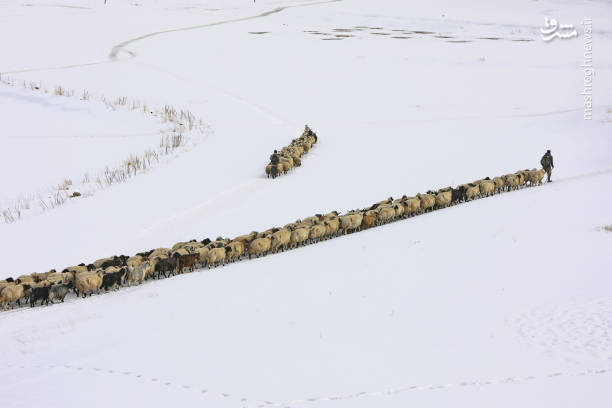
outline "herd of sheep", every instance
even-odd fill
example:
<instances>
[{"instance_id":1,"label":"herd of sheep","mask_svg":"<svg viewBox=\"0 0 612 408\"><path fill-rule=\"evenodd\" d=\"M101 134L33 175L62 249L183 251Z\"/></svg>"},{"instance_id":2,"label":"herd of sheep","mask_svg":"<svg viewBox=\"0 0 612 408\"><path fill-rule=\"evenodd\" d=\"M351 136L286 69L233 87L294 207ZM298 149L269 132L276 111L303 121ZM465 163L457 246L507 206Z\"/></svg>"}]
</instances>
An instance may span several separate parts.
<instances>
[{"instance_id":1,"label":"herd of sheep","mask_svg":"<svg viewBox=\"0 0 612 408\"><path fill-rule=\"evenodd\" d=\"M266 166L265 171L268 178L270 177L275 178L281 174L285 174L294 167L298 167L301 166L301 159L302 155L309 152L313 144L317 142L317 135L306 125L303 133L299 138L292 140L291 144L282 148L279 153L276 149L270 157L270 163Z\"/></svg>"},{"instance_id":2,"label":"herd of sheep","mask_svg":"<svg viewBox=\"0 0 612 408\"><path fill-rule=\"evenodd\" d=\"M4 310L27 303L33 306L63 301L71 290L78 296L85 296L104 291L115 290L126 285L139 284L148 279L158 279L193 271L197 268L206 267L210 268L238 261L245 258L259 257L355 232L467 201L525 187L541 184L546 171L533 169L519 171L499 177L481 179L472 183L431 191L411 197L404 196L398 199L389 198L364 209L353 210L341 215L336 210L326 214L317 214L280 227L272 228L262 232L254 232L231 239L220 237L213 241L207 238L200 241L179 242L171 248L160 248L137 254L131 257L123 255L100 259L88 265L71 266L57 273L54 269L44 273L34 273L0 281L0 301Z\"/></svg>"}]
</instances>

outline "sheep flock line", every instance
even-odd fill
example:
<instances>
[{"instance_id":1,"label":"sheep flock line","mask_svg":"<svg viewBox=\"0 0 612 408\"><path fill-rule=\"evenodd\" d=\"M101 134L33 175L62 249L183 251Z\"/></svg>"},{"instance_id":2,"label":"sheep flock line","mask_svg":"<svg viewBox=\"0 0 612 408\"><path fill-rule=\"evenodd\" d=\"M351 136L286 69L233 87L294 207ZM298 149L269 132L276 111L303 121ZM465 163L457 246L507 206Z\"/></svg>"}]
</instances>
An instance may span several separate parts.
<instances>
[{"instance_id":1,"label":"sheep flock line","mask_svg":"<svg viewBox=\"0 0 612 408\"><path fill-rule=\"evenodd\" d=\"M411 197L404 196L395 200L391 197L363 209L351 210L341 216L336 210L326 214L317 214L278 228L271 228L262 232L254 232L231 239L219 237L213 241L209 238L177 243L170 248L159 248L137 254L131 257L123 255L100 259L92 263L68 267L58 273L55 269L42 273L34 273L0 281L0 302L4 311L29 302L30 307L63 301L72 290L77 297L118 289L126 285L141 284L144 280L166 278L205 267L212 268L239 261L246 258L251 259L356 232L457 204L505 192L542 184L545 169L519 171L499 177L481 179L468 184L431 191Z\"/></svg>"},{"instance_id":2,"label":"sheep flock line","mask_svg":"<svg viewBox=\"0 0 612 408\"><path fill-rule=\"evenodd\" d=\"M280 175L285 174L294 167L298 167L301 166L301 158L304 154L309 152L312 147L318 140L316 133L314 132L306 125L303 133L299 138L292 140L291 144L282 148L280 151L274 150L273 154L271 155L269 164L265 167L265 171L268 178L272 177L274 179Z\"/></svg>"}]
</instances>

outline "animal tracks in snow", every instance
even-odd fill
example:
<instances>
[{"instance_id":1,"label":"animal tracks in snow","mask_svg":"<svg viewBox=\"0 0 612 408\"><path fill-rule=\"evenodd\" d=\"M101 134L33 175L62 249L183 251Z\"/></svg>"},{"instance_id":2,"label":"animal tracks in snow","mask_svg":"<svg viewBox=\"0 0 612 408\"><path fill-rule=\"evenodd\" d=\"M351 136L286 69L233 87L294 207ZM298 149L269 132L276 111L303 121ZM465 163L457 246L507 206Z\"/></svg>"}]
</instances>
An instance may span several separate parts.
<instances>
[{"instance_id":1,"label":"animal tracks in snow","mask_svg":"<svg viewBox=\"0 0 612 408\"><path fill-rule=\"evenodd\" d=\"M587 370L575 373L569 373L555 372L543 375L517 376L507 377L495 380L465 381L457 383L450 383L426 385L414 385L381 391L359 392L351 394L315 397L289 401L275 404L262 404L257 408L274 407L278 407L283 408L290 407L323 401L331 401L348 400L362 398L370 398L393 395L413 391L435 391L458 387L471 387L495 385L505 385L542 379L561 377L579 377L591 375L599 375L612 373L612 369L596 369L594 370Z\"/></svg>"},{"instance_id":2,"label":"animal tracks in snow","mask_svg":"<svg viewBox=\"0 0 612 408\"><path fill-rule=\"evenodd\" d=\"M562 305L553 304L540 306L523 313L516 318L514 322L517 333L524 342L542 348L546 354L562 357L569 361L582 360L589 358L599 361L604 360L612 360L612 301L606 300L589 300L591 301L574 302Z\"/></svg>"},{"instance_id":3,"label":"animal tracks in snow","mask_svg":"<svg viewBox=\"0 0 612 408\"><path fill-rule=\"evenodd\" d=\"M250 407L261 406L272 406L276 403L269 401L262 402L251 400L243 396L236 396L230 393L210 393L208 389L195 386L192 384L182 384L173 382L168 380L164 380L158 377L150 377L143 374L130 371L124 371L113 369L97 367L88 367L74 366L69 364L61 365L47 365L43 366L37 365L29 366L10 364L4 368L21 370L28 369L36 369L65 370L74 371L80 373L89 371L94 374L111 375L118 375L124 377L131 377L140 381L145 381L150 383L157 384L161 387L168 388L172 387L183 390L186 392L195 392L205 398L218 397L224 399L233 399L240 403L244 407L247 402Z\"/></svg>"},{"instance_id":4,"label":"animal tracks in snow","mask_svg":"<svg viewBox=\"0 0 612 408\"><path fill-rule=\"evenodd\" d=\"M155 384L167 389L174 387L189 392L194 392L206 398L216 397L234 400L242 407L273 408L288 408L325 401L338 401L389 396L409 392L418 392L437 391L455 388L480 387L492 385L509 385L523 382L564 377L578 377L611 374L612 368L591 369L573 373L563 372L553 372L546 374L522 376L507 376L502 378L485 380L468 380L455 383L448 383L421 385L410 385L402 387L377 391L362 391L354 393L323 396L317 396L281 402L274 402L270 400L260 401L251 400L243 396L239 396L229 393L210 393L208 389L188 384L174 383L168 380L165 381L157 377L151 377L138 373L98 367L85 367L69 365L28 366L11 364L4 367L11 369L22 370L28 368L36 369L47 368L53 370L68 370L81 373L88 371L97 374L116 375L125 376Z\"/></svg>"}]
</instances>

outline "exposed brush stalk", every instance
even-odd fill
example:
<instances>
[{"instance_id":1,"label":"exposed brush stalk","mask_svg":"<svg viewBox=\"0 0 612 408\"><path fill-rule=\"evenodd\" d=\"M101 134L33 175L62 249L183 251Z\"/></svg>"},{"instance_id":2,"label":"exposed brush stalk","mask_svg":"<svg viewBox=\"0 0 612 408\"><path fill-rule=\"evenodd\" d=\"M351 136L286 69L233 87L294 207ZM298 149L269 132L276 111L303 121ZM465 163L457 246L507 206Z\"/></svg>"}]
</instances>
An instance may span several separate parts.
<instances>
[{"instance_id":1,"label":"exposed brush stalk","mask_svg":"<svg viewBox=\"0 0 612 408\"><path fill-rule=\"evenodd\" d=\"M178 110L166 104L163 108L151 109L141 101L129 98L125 96L113 99L109 99L104 96L95 98L104 104L109 110L115 110L119 107L124 107L133 111L141 110L146 117L155 116L160 117L162 123L171 123L171 130L160 138L159 148L146 150L142 155L131 155L122 161L118 168L112 169L108 166L99 174L92 176L86 171L81 178L81 184L92 184L98 189L102 189L115 183L123 182L132 177L151 168L155 163L159 163L162 156L171 154L177 149L188 144L189 135L184 132L195 130L205 134L205 127L202 120L198 119L189 111ZM37 200L41 209L45 211L64 204L69 198L67 191L71 189L73 184L71 179L65 178L62 182L53 187L54 192L49 196L32 195L27 198L22 198L9 208L1 210L2 217L6 223L14 222L22 217L22 210L30 209L30 201L34 202ZM89 101L92 97L86 89L78 93L61 86L57 86L50 91L57 96L74 97L76 94L81 101ZM49 94L49 90L41 83L21 81L17 83L28 89ZM16 87L15 79L11 77L4 77L0 76L0 82L6 85ZM81 196L85 197L94 194L90 191L82 191Z\"/></svg>"}]
</instances>

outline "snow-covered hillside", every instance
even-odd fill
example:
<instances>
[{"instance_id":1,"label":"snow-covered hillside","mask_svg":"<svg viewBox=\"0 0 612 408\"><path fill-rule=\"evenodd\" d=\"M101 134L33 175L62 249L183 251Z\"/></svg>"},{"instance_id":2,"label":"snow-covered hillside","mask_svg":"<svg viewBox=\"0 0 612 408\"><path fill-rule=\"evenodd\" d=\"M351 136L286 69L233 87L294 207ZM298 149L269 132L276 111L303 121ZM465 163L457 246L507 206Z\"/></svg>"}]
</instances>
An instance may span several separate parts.
<instances>
[{"instance_id":1,"label":"snow-covered hillside","mask_svg":"<svg viewBox=\"0 0 612 408\"><path fill-rule=\"evenodd\" d=\"M0 312L0 388L4 407L146 404L153 406L276 407L521 406L607 407L612 400L612 277L612 234L603 227L612 225L612 77L611 72L612 6L605 2L554 1L470 2L342 1L183 1L69 2L0 2L2 46L1 76L88 91L96 95L129 96L156 106L172 105L192 112L210 126L208 138L175 160L164 162L147 173L42 214L0 226L0 278L69 266L115 254L129 254L194 238L230 237L283 224L323 211L358 209L380 200L535 167L547 148L555 157L553 183L477 201L277 255L146 284L60 305ZM125 112L79 113L37 97L2 89L3 134L2 197L31 191L76 172L107 163L96 140L107 135L158 134L160 123ZM272 182L262 172L271 151L298 136L307 122L320 137L299 168ZM594 119L583 120L584 41L582 20L593 17ZM580 37L543 42L539 31L546 15L577 27ZM112 161L147 145L132 137L110 157ZM25 136L36 134L41 140L30 153ZM74 137L54 144L59 134Z\"/></svg>"}]
</instances>

